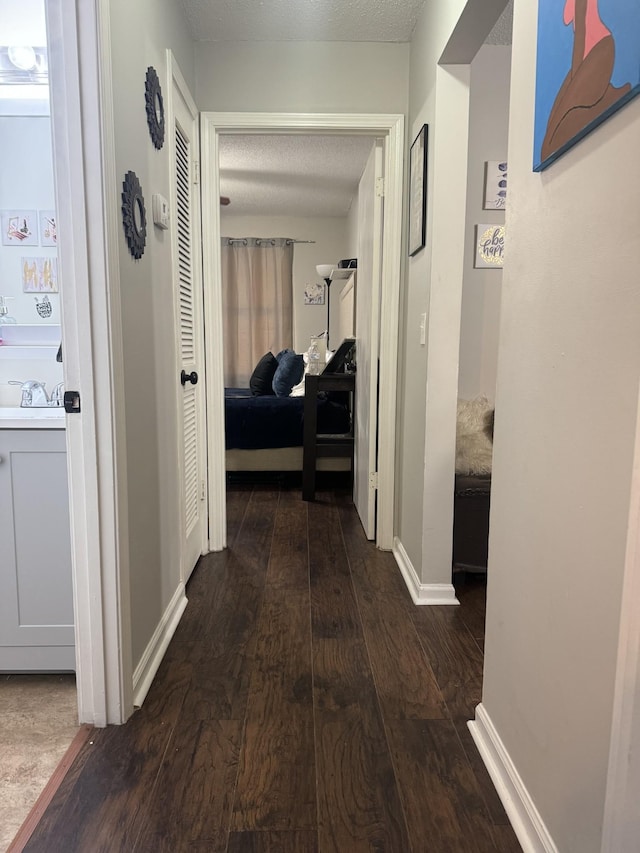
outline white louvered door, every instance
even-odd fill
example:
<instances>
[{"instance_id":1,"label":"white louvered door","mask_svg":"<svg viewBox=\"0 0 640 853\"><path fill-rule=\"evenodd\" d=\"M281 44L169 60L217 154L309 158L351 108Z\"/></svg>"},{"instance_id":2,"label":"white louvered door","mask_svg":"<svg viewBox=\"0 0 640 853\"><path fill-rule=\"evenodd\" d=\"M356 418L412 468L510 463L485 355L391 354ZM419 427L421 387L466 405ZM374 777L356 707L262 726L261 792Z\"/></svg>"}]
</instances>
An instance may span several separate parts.
<instances>
[{"instance_id":1,"label":"white louvered door","mask_svg":"<svg viewBox=\"0 0 640 853\"><path fill-rule=\"evenodd\" d=\"M182 547L182 580L186 582L205 546L207 532L206 491L204 379L203 328L199 240L199 214L197 175L198 145L195 105L191 104L187 93L173 81L173 159L174 179L171 229L173 237L177 332L178 376L181 385L180 438L180 457L182 486L181 507Z\"/></svg>"}]
</instances>

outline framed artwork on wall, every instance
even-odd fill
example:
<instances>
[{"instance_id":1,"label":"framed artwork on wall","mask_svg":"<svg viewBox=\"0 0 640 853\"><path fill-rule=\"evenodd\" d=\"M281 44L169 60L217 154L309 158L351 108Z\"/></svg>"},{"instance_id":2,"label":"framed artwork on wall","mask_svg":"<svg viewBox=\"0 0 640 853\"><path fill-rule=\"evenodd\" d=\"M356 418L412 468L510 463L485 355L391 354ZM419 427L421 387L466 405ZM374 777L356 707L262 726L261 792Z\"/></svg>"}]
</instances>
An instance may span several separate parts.
<instances>
[{"instance_id":1,"label":"framed artwork on wall","mask_svg":"<svg viewBox=\"0 0 640 853\"><path fill-rule=\"evenodd\" d=\"M410 153L409 192L409 239L408 252L411 257L424 247L426 242L426 213L427 197L426 193L427 171L427 155L428 127L425 123L422 127L411 146Z\"/></svg>"},{"instance_id":2,"label":"framed artwork on wall","mask_svg":"<svg viewBox=\"0 0 640 853\"><path fill-rule=\"evenodd\" d=\"M22 275L22 285L24 293L58 293L57 264L56 258L48 257L21 257Z\"/></svg>"},{"instance_id":3,"label":"framed artwork on wall","mask_svg":"<svg viewBox=\"0 0 640 853\"><path fill-rule=\"evenodd\" d=\"M325 305L325 285L318 283L310 283L305 285L304 298L304 305Z\"/></svg>"},{"instance_id":4,"label":"framed artwork on wall","mask_svg":"<svg viewBox=\"0 0 640 853\"><path fill-rule=\"evenodd\" d=\"M52 247L57 245L57 228L55 211L51 210L41 210L39 213L39 223L40 245Z\"/></svg>"},{"instance_id":5,"label":"framed artwork on wall","mask_svg":"<svg viewBox=\"0 0 640 853\"><path fill-rule=\"evenodd\" d=\"M485 164L485 187L483 209L504 209L506 206L507 188L507 163L498 161L487 161Z\"/></svg>"},{"instance_id":6,"label":"framed artwork on wall","mask_svg":"<svg viewBox=\"0 0 640 853\"><path fill-rule=\"evenodd\" d=\"M640 0L568 0L563 4L553 0L539 0L538 19L533 170L538 172L546 168L640 92Z\"/></svg>"},{"instance_id":7,"label":"framed artwork on wall","mask_svg":"<svg viewBox=\"0 0 640 853\"><path fill-rule=\"evenodd\" d=\"M474 268L491 268L498 269L503 267L505 238L505 229L504 225L494 223L476 224L476 245Z\"/></svg>"},{"instance_id":8,"label":"framed artwork on wall","mask_svg":"<svg viewBox=\"0 0 640 853\"><path fill-rule=\"evenodd\" d=\"M38 235L37 212L34 210L3 210L1 214L2 244L6 246L12 245L19 246L38 246Z\"/></svg>"}]
</instances>

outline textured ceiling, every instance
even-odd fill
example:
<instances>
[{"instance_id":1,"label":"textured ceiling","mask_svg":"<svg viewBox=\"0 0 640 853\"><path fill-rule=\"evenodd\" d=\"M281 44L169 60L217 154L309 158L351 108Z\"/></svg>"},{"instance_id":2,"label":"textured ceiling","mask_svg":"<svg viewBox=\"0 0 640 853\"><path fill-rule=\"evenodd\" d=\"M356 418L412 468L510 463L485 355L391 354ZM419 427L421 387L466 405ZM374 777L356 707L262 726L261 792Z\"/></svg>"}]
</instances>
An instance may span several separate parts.
<instances>
[{"instance_id":1,"label":"textured ceiling","mask_svg":"<svg viewBox=\"0 0 640 853\"><path fill-rule=\"evenodd\" d=\"M205 41L347 41L405 42L409 40L425 0L181 0L194 40Z\"/></svg>"},{"instance_id":2,"label":"textured ceiling","mask_svg":"<svg viewBox=\"0 0 640 853\"><path fill-rule=\"evenodd\" d=\"M373 142L371 137L356 136L292 135L221 135L220 140L220 193L230 198L231 204L224 208L225 215L345 216L348 212Z\"/></svg>"},{"instance_id":3,"label":"textured ceiling","mask_svg":"<svg viewBox=\"0 0 640 853\"><path fill-rule=\"evenodd\" d=\"M222 135L220 139L220 166L221 194L231 199L231 204L224 208L224 215L345 216L348 212L371 147L371 138L361 137L278 135ZM181 0L194 39L205 41L276 41L289 40L408 42L425 0ZM514 0L510 1L486 42L493 44L510 44Z\"/></svg>"}]
</instances>

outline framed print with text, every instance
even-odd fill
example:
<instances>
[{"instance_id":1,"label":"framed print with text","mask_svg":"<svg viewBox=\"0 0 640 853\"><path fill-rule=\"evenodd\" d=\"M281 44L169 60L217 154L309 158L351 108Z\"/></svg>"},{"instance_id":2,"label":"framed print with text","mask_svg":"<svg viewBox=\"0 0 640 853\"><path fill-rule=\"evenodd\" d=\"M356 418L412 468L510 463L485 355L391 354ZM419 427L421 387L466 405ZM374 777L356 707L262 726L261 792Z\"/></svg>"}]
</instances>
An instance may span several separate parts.
<instances>
[{"instance_id":1,"label":"framed print with text","mask_svg":"<svg viewBox=\"0 0 640 853\"><path fill-rule=\"evenodd\" d=\"M426 194L428 126L424 124L413 142L410 151L409 196L409 242L408 251L410 256L414 255L426 245L426 208L427 198Z\"/></svg>"}]
</instances>

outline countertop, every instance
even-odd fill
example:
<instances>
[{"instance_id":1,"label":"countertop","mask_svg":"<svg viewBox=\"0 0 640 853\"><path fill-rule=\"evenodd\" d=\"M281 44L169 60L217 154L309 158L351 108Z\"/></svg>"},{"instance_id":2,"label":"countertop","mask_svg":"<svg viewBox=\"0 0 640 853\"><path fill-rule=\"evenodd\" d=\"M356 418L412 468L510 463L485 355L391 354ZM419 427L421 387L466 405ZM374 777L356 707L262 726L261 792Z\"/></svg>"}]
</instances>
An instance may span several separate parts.
<instances>
[{"instance_id":1,"label":"countertop","mask_svg":"<svg viewBox=\"0 0 640 853\"><path fill-rule=\"evenodd\" d=\"M65 411L63 407L40 408L0 407L0 429L65 429Z\"/></svg>"}]
</instances>

